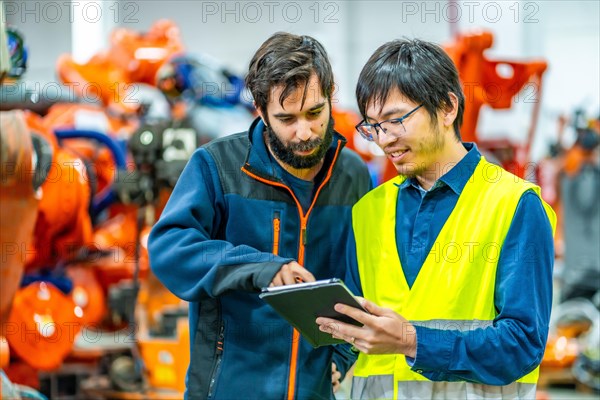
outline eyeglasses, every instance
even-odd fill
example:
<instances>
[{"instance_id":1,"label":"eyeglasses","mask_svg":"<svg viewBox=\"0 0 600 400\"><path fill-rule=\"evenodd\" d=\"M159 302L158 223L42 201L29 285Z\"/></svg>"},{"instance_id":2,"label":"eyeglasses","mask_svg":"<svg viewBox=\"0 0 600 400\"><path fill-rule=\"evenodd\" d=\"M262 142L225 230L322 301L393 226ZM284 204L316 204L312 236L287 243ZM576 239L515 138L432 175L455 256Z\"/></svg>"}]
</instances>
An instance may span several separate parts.
<instances>
[{"instance_id":1,"label":"eyeglasses","mask_svg":"<svg viewBox=\"0 0 600 400\"><path fill-rule=\"evenodd\" d=\"M382 133L396 135L400 135L406 133L406 130L402 122L409 117L422 107L423 103L401 117L388 120L373 124L366 123L364 120L355 126L356 130L360 133L363 138L369 141L373 141L376 136Z\"/></svg>"}]
</instances>

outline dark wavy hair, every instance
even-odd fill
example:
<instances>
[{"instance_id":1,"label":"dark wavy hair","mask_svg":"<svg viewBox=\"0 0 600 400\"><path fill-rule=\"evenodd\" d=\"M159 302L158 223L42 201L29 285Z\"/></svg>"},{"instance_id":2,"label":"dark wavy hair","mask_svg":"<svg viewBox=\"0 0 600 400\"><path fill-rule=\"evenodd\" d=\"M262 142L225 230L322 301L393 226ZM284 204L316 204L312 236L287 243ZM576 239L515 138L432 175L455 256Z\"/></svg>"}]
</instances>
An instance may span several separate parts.
<instances>
[{"instance_id":1,"label":"dark wavy hair","mask_svg":"<svg viewBox=\"0 0 600 400\"><path fill-rule=\"evenodd\" d=\"M429 114L433 124L437 126L437 111L444 109L452 103L448 92L454 93L458 99L458 112L453 125L456 137L460 141L460 127L462 123L465 103L464 95L456 67L448 55L436 44L420 40L397 39L384 44L377 49L364 66L360 74L356 90L356 96L360 113L366 118L366 108L373 103L384 104L393 88L397 88L405 97L418 104L422 104Z\"/></svg>"},{"instance_id":2,"label":"dark wavy hair","mask_svg":"<svg viewBox=\"0 0 600 400\"><path fill-rule=\"evenodd\" d=\"M322 45L315 39L309 36L300 36L283 32L278 32L265 41L257 51L250 62L248 74L245 80L247 86L252 94L257 107L266 114L266 109L271 90L275 86L283 85L284 89L279 99L281 105L292 92L303 85L305 87L302 101L303 105L307 95L308 88L307 83L313 73L317 75L322 93L326 98L330 99L334 84L333 72L326 52Z\"/></svg>"}]
</instances>

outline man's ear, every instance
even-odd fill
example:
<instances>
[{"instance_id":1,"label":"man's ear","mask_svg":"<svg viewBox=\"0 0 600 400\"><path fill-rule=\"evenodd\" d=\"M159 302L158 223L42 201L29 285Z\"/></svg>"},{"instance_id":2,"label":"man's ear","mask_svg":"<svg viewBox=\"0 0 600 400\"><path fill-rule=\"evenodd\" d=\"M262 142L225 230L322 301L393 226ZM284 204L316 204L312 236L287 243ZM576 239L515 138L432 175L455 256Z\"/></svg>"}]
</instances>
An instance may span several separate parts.
<instances>
[{"instance_id":1,"label":"man's ear","mask_svg":"<svg viewBox=\"0 0 600 400\"><path fill-rule=\"evenodd\" d=\"M258 107L257 106L256 102L253 102L253 105L257 113L262 120L266 127L267 126L268 126L267 120L261 109Z\"/></svg>"},{"instance_id":2,"label":"man's ear","mask_svg":"<svg viewBox=\"0 0 600 400\"><path fill-rule=\"evenodd\" d=\"M444 108L442 116L443 116L443 122L444 126L452 126L457 116L458 110L458 97L452 92L448 93L450 100L450 104L447 104Z\"/></svg>"}]
</instances>

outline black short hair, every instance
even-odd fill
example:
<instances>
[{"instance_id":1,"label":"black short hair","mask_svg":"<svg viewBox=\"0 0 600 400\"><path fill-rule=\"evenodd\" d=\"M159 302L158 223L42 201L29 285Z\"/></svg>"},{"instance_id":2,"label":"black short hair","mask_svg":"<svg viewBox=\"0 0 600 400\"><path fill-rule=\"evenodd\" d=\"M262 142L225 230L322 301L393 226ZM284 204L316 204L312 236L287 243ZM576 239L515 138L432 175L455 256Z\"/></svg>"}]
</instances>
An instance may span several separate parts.
<instances>
[{"instance_id":1,"label":"black short hair","mask_svg":"<svg viewBox=\"0 0 600 400\"><path fill-rule=\"evenodd\" d=\"M302 101L303 105L308 91L306 85L313 73L317 75L322 93L329 101L333 90L334 82L332 69L325 49L316 39L305 35L300 36L283 32L277 32L265 41L257 51L250 62L248 74L245 81L253 97L257 107L265 113L271 90L274 86L284 85L284 89L279 99L281 106L293 90L305 85L305 89Z\"/></svg>"},{"instance_id":2,"label":"black short hair","mask_svg":"<svg viewBox=\"0 0 600 400\"><path fill-rule=\"evenodd\" d=\"M390 92L395 88L412 101L421 105L427 110L434 124L437 124L437 112L452 103L448 92L454 93L458 99L458 112L453 125L457 139L460 140L460 127L462 123L465 100L457 69L453 62L440 46L433 43L416 39L399 39L388 42L379 47L366 63L360 74L356 90L356 95L359 109L362 116L366 118L366 109L373 102L383 105L387 99Z\"/></svg>"}]
</instances>

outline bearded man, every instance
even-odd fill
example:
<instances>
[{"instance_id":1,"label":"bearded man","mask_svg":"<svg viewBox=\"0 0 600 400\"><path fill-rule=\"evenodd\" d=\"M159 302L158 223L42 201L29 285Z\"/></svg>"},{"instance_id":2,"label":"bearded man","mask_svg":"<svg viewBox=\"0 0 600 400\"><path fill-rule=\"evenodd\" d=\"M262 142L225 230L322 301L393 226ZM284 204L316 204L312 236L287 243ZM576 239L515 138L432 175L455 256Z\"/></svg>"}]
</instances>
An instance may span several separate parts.
<instances>
[{"instance_id":1,"label":"bearded man","mask_svg":"<svg viewBox=\"0 0 600 400\"><path fill-rule=\"evenodd\" d=\"M261 288L343 276L346 264L344 247L351 228L351 208L371 187L368 170L357 154L343 148L346 140L332 129L331 100L334 84L331 66L322 45L311 37L280 33L269 38L257 51L250 63L246 83L252 93L259 116L247 131L216 140L197 150L182 174L160 219L153 229L149 241L151 270L177 296L190 302L191 361L187 377L186 399L334 399L333 392L357 357L348 345L328 346L315 349L258 297Z\"/></svg>"}]
</instances>

